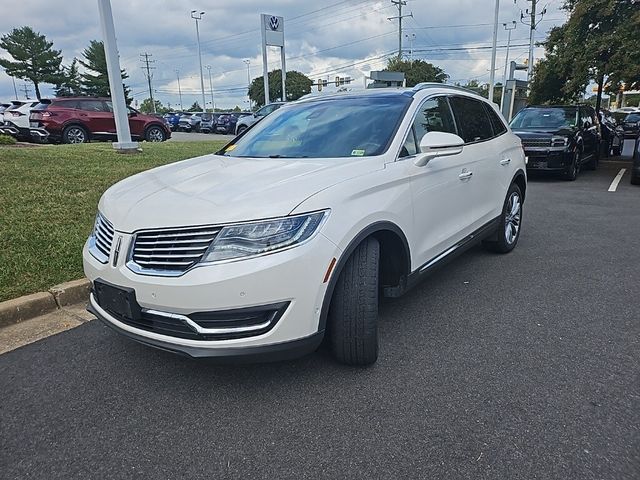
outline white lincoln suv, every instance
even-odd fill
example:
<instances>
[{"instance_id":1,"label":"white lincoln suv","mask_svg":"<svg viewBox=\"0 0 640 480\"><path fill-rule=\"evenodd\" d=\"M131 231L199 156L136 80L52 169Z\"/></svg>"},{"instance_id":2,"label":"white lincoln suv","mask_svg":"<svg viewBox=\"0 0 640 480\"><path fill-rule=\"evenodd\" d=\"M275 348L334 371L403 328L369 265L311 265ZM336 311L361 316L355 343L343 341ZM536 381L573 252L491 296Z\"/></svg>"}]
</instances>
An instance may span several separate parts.
<instances>
[{"instance_id":1,"label":"white lincoln suv","mask_svg":"<svg viewBox=\"0 0 640 480\"><path fill-rule=\"evenodd\" d=\"M85 272L92 284L89 308L100 320L120 333L151 346L192 356L251 361L290 358L315 350L324 339L340 362L357 365L372 364L378 356L377 322L379 297L399 297L435 268L480 240L492 251L507 253L515 247L521 232L522 210L526 189L525 159L519 138L511 132L493 104L465 89L427 82L410 89L376 89L306 99L283 106L216 153L167 165L130 177L109 188L100 199L94 229L83 250Z\"/></svg>"}]
</instances>

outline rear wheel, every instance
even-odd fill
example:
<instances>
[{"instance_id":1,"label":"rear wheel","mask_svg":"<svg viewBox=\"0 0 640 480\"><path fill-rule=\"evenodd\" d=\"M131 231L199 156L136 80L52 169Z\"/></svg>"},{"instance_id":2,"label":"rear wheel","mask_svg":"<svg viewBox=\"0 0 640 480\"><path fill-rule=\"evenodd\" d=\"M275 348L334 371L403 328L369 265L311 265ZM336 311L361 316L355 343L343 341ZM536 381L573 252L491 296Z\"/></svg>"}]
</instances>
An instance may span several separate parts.
<instances>
[{"instance_id":1,"label":"rear wheel","mask_svg":"<svg viewBox=\"0 0 640 480\"><path fill-rule=\"evenodd\" d=\"M621 145L619 146L614 146L612 150L613 154L613 156L620 156L622 152L622 150Z\"/></svg>"},{"instance_id":2,"label":"rear wheel","mask_svg":"<svg viewBox=\"0 0 640 480\"><path fill-rule=\"evenodd\" d=\"M246 126L242 125L238 127L237 132L238 135L244 132L247 128Z\"/></svg>"},{"instance_id":3,"label":"rear wheel","mask_svg":"<svg viewBox=\"0 0 640 480\"><path fill-rule=\"evenodd\" d=\"M517 244L521 230L522 214L522 194L518 185L514 183L511 186L507 194L504 204L498 227L494 237L482 243L488 250L499 253L507 253L513 250Z\"/></svg>"},{"instance_id":4,"label":"rear wheel","mask_svg":"<svg viewBox=\"0 0 640 480\"><path fill-rule=\"evenodd\" d=\"M378 301L379 243L375 238L371 237L363 241L350 256L338 278L331 302L328 314L328 335L334 356L339 362L350 365L368 365L377 361L378 351L377 322L378 314Z\"/></svg>"},{"instance_id":5,"label":"rear wheel","mask_svg":"<svg viewBox=\"0 0 640 480\"><path fill-rule=\"evenodd\" d=\"M73 144L84 143L88 141L88 134L86 130L82 127L77 125L73 125L66 127L63 131L62 138L63 143L69 144Z\"/></svg>"}]
</instances>

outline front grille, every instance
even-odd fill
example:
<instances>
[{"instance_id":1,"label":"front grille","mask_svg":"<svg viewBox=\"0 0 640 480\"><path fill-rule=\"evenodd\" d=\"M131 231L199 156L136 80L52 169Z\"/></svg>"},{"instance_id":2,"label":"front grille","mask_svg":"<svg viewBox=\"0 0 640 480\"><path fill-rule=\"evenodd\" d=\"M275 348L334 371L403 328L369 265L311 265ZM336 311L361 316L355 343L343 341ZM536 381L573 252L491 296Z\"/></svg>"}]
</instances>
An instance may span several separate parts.
<instances>
[{"instance_id":1,"label":"front grille","mask_svg":"<svg viewBox=\"0 0 640 480\"><path fill-rule=\"evenodd\" d=\"M148 272L158 272L167 274L184 272L199 262L219 232L221 228L205 227L196 227L167 230L143 231L136 234L131 259L141 273Z\"/></svg>"},{"instance_id":2,"label":"front grille","mask_svg":"<svg viewBox=\"0 0 640 480\"><path fill-rule=\"evenodd\" d=\"M92 245L96 258L104 262L108 260L113 242L114 228L101 214L97 214L96 220L94 228Z\"/></svg>"},{"instance_id":3,"label":"front grille","mask_svg":"<svg viewBox=\"0 0 640 480\"><path fill-rule=\"evenodd\" d=\"M551 139L549 138L524 138L523 140L522 138L522 143L523 147L551 147Z\"/></svg>"}]
</instances>

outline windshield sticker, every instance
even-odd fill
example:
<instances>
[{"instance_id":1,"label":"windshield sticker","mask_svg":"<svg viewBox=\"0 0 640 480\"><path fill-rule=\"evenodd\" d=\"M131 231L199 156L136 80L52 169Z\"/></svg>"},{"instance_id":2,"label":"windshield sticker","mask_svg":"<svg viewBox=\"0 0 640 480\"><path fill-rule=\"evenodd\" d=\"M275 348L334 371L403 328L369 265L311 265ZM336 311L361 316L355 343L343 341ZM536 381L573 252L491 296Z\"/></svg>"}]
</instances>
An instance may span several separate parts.
<instances>
[{"instance_id":1,"label":"windshield sticker","mask_svg":"<svg viewBox=\"0 0 640 480\"><path fill-rule=\"evenodd\" d=\"M229 146L225 149L225 153L226 152L230 151L236 148L236 144L234 144Z\"/></svg>"},{"instance_id":2,"label":"windshield sticker","mask_svg":"<svg viewBox=\"0 0 640 480\"><path fill-rule=\"evenodd\" d=\"M363 149L355 149L351 151L351 156L364 156L365 152L365 150Z\"/></svg>"}]
</instances>

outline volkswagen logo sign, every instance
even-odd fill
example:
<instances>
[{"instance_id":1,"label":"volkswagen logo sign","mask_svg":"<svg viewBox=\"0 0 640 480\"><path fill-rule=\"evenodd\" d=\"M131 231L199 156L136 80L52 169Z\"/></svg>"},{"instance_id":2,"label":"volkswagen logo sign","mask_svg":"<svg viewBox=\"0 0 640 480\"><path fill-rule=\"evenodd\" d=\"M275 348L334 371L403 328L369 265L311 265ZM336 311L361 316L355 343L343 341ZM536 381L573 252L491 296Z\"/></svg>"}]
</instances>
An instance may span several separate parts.
<instances>
[{"instance_id":1,"label":"volkswagen logo sign","mask_svg":"<svg viewBox=\"0 0 640 480\"><path fill-rule=\"evenodd\" d=\"M269 20L269 26L273 31L277 31L279 27L279 18L275 16L271 16Z\"/></svg>"}]
</instances>

